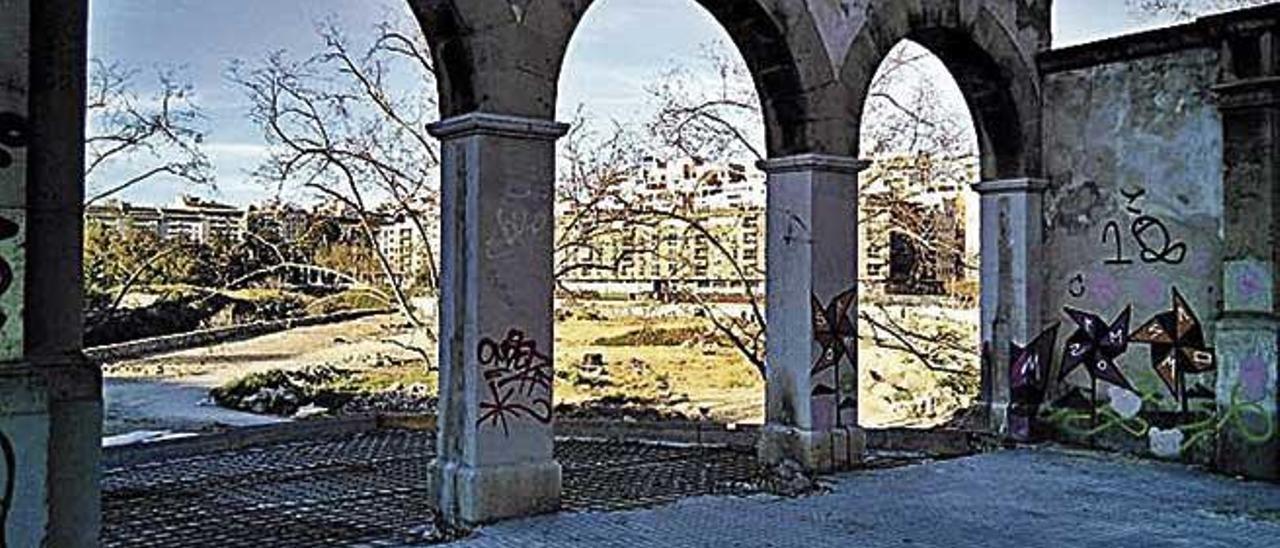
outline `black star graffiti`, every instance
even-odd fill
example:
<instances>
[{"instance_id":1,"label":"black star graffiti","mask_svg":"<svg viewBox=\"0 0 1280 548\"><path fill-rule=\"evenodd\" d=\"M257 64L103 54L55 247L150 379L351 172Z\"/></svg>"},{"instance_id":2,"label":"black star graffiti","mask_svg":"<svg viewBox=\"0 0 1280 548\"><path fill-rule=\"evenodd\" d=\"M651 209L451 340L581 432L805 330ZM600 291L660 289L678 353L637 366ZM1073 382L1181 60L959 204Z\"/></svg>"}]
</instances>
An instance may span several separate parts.
<instances>
[{"instance_id":1,"label":"black star graffiti","mask_svg":"<svg viewBox=\"0 0 1280 548\"><path fill-rule=\"evenodd\" d=\"M1152 366L1173 395L1186 407L1188 398L1192 393L1187 390L1185 375L1210 372L1216 368L1216 358L1213 349L1207 346L1203 330L1200 322L1180 292L1175 287L1172 291L1173 309L1157 315L1130 335L1130 341L1151 345Z\"/></svg>"},{"instance_id":2,"label":"black star graffiti","mask_svg":"<svg viewBox=\"0 0 1280 548\"><path fill-rule=\"evenodd\" d=\"M1056 324L1041 333L1025 347L1010 341L1010 375L1012 398L1015 403L1030 405L1039 405L1043 402L1048 383L1055 345L1060 324Z\"/></svg>"},{"instance_id":3,"label":"black star graffiti","mask_svg":"<svg viewBox=\"0 0 1280 548\"><path fill-rule=\"evenodd\" d=\"M1102 380L1125 389L1132 391L1132 386L1116 364L1115 359L1127 351L1128 343L1128 327L1130 322L1132 307L1127 307L1114 322L1109 325L1100 316L1068 307L1064 311L1079 326L1066 343L1059 380L1063 380L1079 366L1084 365L1095 385L1097 380Z\"/></svg>"},{"instance_id":4,"label":"black star graffiti","mask_svg":"<svg viewBox=\"0 0 1280 548\"><path fill-rule=\"evenodd\" d=\"M812 323L814 340L821 346L821 353L811 370L811 377L832 369L835 371L835 386L819 383L812 389L811 396L836 396L839 403L837 409L843 410L857 405L856 398L840 399L841 395L839 388L839 364L846 359L852 360L855 352L849 348L847 341L856 337L856 327L848 313L857 300L857 289L853 288L840 294L825 306L815 294L811 298Z\"/></svg>"}]
</instances>

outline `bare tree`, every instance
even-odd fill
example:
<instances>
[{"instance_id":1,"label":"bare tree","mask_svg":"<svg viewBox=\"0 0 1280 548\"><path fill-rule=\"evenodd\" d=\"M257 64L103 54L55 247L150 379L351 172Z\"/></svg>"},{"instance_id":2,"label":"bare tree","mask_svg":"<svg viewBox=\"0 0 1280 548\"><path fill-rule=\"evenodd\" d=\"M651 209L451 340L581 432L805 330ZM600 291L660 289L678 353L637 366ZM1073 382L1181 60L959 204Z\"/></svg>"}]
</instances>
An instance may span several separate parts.
<instances>
[{"instance_id":1,"label":"bare tree","mask_svg":"<svg viewBox=\"0 0 1280 548\"><path fill-rule=\"evenodd\" d=\"M764 277L753 265L745 265L697 213L676 204L661 209L630 200L623 189L638 176L638 154L695 157L722 162L746 157L763 158L761 108L745 66L720 53L727 47L704 47L704 55L692 65L676 65L647 89L656 112L641 132L615 123L613 131L601 137L586 130L581 111L574 130L563 142L565 176L558 191L561 203L567 203L557 246L561 276L575 269L601 269L616 272L630 254L662 254L661 249L642 240L609 257L600 248L619 231L650 231L664 223L678 223L683 229L709 242L713 253L730 261L748 312L734 315L692 291L676 291L677 300L697 307L761 374L765 372L763 296L756 293L753 281ZM872 157L904 156L913 159L910 168L934 185L961 188L971 182L976 143L966 107L942 102L943 93L923 65L929 54L921 46L909 44L894 49L873 82L862 129L862 149ZM961 334L943 329L922 330L891 319L886 312L863 309L860 318L872 328L862 335L873 344L912 355L932 370L943 373L968 373L956 366L957 348L964 347ZM926 251L964 253L960 250L932 249L938 227L912 202L929 188L910 187L888 195L888 206L876 212L892 221L893 230L907 234ZM888 171L879 171L859 182L862 187L874 187ZM584 255L564 252L583 249L591 260L570 260ZM657 151L638 144L656 143ZM679 256L663 257L679 262Z\"/></svg>"},{"instance_id":2,"label":"bare tree","mask_svg":"<svg viewBox=\"0 0 1280 548\"><path fill-rule=\"evenodd\" d=\"M316 29L323 45L319 53L298 61L283 52L272 53L254 67L237 61L228 76L245 91L252 105L249 116L262 126L271 155L255 172L259 178L277 187L280 193L303 190L337 204L354 217L369 249L373 252L398 307L415 326L424 327L410 301L405 279L379 244L378 232L383 220L392 215L409 218L425 247L428 290L435 290L438 280L434 250L431 246L438 194L434 173L438 164L437 143L424 132L427 122L435 118L434 69L423 38L418 33L402 32L389 22L378 26L376 38L364 49L356 50L334 22L325 22Z\"/></svg>"},{"instance_id":3,"label":"bare tree","mask_svg":"<svg viewBox=\"0 0 1280 548\"><path fill-rule=\"evenodd\" d=\"M93 204L149 180L166 175L197 186L212 187L214 183L213 168L202 147L206 132L203 126L205 117L194 101L194 87L181 80L175 70L165 68L157 73L157 89L148 97L141 97L135 89L138 72L117 63L108 63L95 59L91 63L87 105L88 119L85 176L90 191L86 204ZM116 178L107 181L108 175Z\"/></svg>"},{"instance_id":4,"label":"bare tree","mask_svg":"<svg viewBox=\"0 0 1280 548\"><path fill-rule=\"evenodd\" d=\"M1168 16L1180 19L1189 19L1209 13L1257 6L1274 2L1276 0L1126 0L1131 11L1141 16L1148 17L1157 17Z\"/></svg>"}]
</instances>

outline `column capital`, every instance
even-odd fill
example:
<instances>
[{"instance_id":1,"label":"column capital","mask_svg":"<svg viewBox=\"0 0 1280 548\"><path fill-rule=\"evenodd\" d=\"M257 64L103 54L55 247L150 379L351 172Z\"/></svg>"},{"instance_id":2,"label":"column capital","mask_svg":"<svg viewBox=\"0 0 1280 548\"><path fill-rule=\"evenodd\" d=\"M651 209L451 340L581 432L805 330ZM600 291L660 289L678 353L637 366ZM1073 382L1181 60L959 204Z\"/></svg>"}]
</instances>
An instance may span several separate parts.
<instances>
[{"instance_id":1,"label":"column capital","mask_svg":"<svg viewBox=\"0 0 1280 548\"><path fill-rule=\"evenodd\" d=\"M521 139L544 140L555 140L566 134L570 128L569 124L561 123L546 119L478 112L472 112L436 122L427 126L427 131L433 136L442 140L448 140L480 135L486 135Z\"/></svg>"},{"instance_id":2,"label":"column capital","mask_svg":"<svg viewBox=\"0 0 1280 548\"><path fill-rule=\"evenodd\" d=\"M758 162L757 166L768 174L776 174L809 171L829 172L856 175L870 166L873 162L866 160L861 160L853 157L817 154L802 154L769 159Z\"/></svg>"},{"instance_id":3,"label":"column capital","mask_svg":"<svg viewBox=\"0 0 1280 548\"><path fill-rule=\"evenodd\" d=\"M1017 179L985 180L972 185L972 189L980 195L1019 194L1041 194L1049 189L1049 181L1045 179L1027 178L1019 178Z\"/></svg>"}]
</instances>

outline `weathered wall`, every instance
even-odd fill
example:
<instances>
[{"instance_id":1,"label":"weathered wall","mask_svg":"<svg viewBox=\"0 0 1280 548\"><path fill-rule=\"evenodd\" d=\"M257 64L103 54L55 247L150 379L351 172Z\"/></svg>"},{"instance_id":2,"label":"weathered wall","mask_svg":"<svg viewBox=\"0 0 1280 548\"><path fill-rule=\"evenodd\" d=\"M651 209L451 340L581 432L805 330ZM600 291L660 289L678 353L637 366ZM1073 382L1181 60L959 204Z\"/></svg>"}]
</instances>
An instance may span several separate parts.
<instances>
[{"instance_id":1,"label":"weathered wall","mask_svg":"<svg viewBox=\"0 0 1280 548\"><path fill-rule=\"evenodd\" d=\"M1091 360L1111 360L1137 393L1149 399L1141 408L1148 422L1191 421L1190 417L1166 417L1160 413L1179 410L1179 395L1187 395L1190 409L1203 409L1214 401L1215 373L1186 374L1184 387L1169 387L1156 372L1165 348L1145 340L1158 335L1148 324L1161 315L1175 310L1175 291L1185 299L1183 326L1200 326L1202 337L1190 334L1184 346L1187 353L1201 352L1202 368L1209 368L1215 321L1221 313L1221 265L1223 242L1222 121L1211 90L1218 77L1218 50L1198 48L1047 74L1044 80L1046 165L1052 185L1045 199L1047 273L1043 325L1048 328L1058 323L1054 383L1064 369L1073 369L1063 382L1050 388L1050 398L1070 397L1073 387L1084 388L1080 395L1089 398L1092 383L1087 364L1071 368L1073 343ZM1078 335L1091 322L1100 322L1104 339ZM1107 417L1066 423L1085 428L1106 425ZM1099 400L1107 400L1112 383L1099 382ZM1115 345L1103 340L1113 332L1119 334ZM1112 407L1125 412L1123 400Z\"/></svg>"}]
</instances>

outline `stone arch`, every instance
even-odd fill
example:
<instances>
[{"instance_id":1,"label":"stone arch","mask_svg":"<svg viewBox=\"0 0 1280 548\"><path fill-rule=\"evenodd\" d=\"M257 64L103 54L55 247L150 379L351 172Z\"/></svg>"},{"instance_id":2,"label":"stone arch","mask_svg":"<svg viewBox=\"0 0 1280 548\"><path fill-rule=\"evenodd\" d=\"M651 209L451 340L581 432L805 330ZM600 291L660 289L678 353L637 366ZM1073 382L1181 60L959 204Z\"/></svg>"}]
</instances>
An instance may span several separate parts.
<instances>
[{"instance_id":1,"label":"stone arch","mask_svg":"<svg viewBox=\"0 0 1280 548\"><path fill-rule=\"evenodd\" d=\"M1041 173L1041 102L1038 76L1030 53L1020 47L1020 38L987 3L966 9L967 3L939 0L904 2L880 0L867 7L865 23L853 39L840 73L841 82L849 89L853 132L850 143L856 156L859 145L861 117L874 73L893 47L905 39L917 42L940 58L960 87L975 123L979 138L981 175L984 180L1035 177Z\"/></svg>"},{"instance_id":2,"label":"stone arch","mask_svg":"<svg viewBox=\"0 0 1280 548\"><path fill-rule=\"evenodd\" d=\"M447 118L451 116L477 110L478 106L472 74L472 56L468 42L464 38L464 27L459 15L450 2L426 0L409 0L410 4L431 49L430 53L435 64L438 99L442 117Z\"/></svg>"},{"instance_id":3,"label":"stone arch","mask_svg":"<svg viewBox=\"0 0 1280 548\"><path fill-rule=\"evenodd\" d=\"M429 39L437 65L443 119L477 111L553 120L561 70L570 41L585 13L597 0L566 0L559 2L519 0L409 0ZM832 121L839 118L837 95L841 92L818 31L809 13L781 0L690 0L708 11L726 30L751 71L765 113L767 147L772 157L825 149L838 150L845 139L834 131L814 131L814 120Z\"/></svg>"},{"instance_id":4,"label":"stone arch","mask_svg":"<svg viewBox=\"0 0 1280 548\"><path fill-rule=\"evenodd\" d=\"M780 9L768 9L765 2L755 0L689 0L707 11L727 32L751 73L762 106L765 123L767 148L771 158L809 151L815 144L809 129L809 122L822 107L820 82L834 82L833 74L816 28L809 23L808 14L789 17ZM577 0L574 4L572 28L565 34L561 52L563 56L585 12L600 0Z\"/></svg>"}]
</instances>

